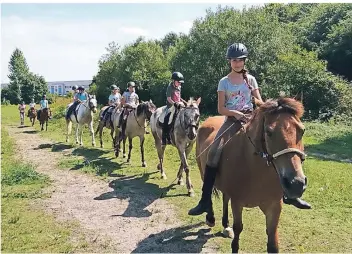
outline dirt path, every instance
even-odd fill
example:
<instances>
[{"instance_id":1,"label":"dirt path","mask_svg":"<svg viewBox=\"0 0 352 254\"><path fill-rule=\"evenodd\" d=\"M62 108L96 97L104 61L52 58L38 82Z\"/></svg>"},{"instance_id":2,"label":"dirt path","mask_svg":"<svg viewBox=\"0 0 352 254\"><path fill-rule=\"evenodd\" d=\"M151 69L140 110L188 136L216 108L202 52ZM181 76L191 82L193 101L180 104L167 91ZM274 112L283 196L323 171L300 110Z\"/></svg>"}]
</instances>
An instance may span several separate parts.
<instances>
[{"instance_id":1,"label":"dirt path","mask_svg":"<svg viewBox=\"0 0 352 254\"><path fill-rule=\"evenodd\" d=\"M117 177L109 184L92 176L87 175L67 169L61 169L57 167L59 160L66 154L71 153L73 149L65 149L61 151L51 152L53 142L42 138L31 127L25 128L19 128L10 125L7 129L16 142L17 153L23 160L34 164L38 172L48 175L53 181L52 185L48 191L51 192L51 198L40 201L40 205L59 220L74 220L78 221L88 240L95 244L106 247L93 251L102 252L112 251L117 252L216 252L216 250L208 247L207 240L213 236L209 234L209 229L203 224L185 226L176 218L175 207L165 201L150 194L139 184L141 179L130 177ZM120 188L111 188L117 185Z\"/></svg>"}]
</instances>

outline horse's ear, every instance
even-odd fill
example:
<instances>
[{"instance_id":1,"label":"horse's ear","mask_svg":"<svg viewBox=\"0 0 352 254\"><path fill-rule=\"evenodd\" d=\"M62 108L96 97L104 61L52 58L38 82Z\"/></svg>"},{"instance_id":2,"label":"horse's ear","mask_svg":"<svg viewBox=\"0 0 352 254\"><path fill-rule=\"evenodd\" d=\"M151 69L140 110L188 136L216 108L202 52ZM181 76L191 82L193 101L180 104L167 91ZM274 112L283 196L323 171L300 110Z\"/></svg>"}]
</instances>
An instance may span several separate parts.
<instances>
[{"instance_id":1,"label":"horse's ear","mask_svg":"<svg viewBox=\"0 0 352 254\"><path fill-rule=\"evenodd\" d=\"M142 101L141 99L141 103L144 103L143 99Z\"/></svg>"},{"instance_id":2,"label":"horse's ear","mask_svg":"<svg viewBox=\"0 0 352 254\"><path fill-rule=\"evenodd\" d=\"M296 100L302 103L303 103L303 90L301 90L301 91L297 93L297 95L293 98Z\"/></svg>"},{"instance_id":3,"label":"horse's ear","mask_svg":"<svg viewBox=\"0 0 352 254\"><path fill-rule=\"evenodd\" d=\"M148 101L151 103L153 103L151 99Z\"/></svg>"},{"instance_id":4,"label":"horse's ear","mask_svg":"<svg viewBox=\"0 0 352 254\"><path fill-rule=\"evenodd\" d=\"M197 106L198 104L198 107L201 101L201 97L199 97L196 102Z\"/></svg>"}]
</instances>

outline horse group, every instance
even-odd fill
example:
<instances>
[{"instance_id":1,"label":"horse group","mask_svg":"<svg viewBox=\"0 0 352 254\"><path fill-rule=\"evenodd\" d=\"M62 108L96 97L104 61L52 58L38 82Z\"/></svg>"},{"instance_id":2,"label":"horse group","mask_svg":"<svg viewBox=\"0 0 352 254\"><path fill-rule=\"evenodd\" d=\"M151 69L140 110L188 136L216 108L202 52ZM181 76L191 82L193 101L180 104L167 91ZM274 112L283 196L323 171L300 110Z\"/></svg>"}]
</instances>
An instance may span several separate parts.
<instances>
[{"instance_id":1,"label":"horse group","mask_svg":"<svg viewBox=\"0 0 352 254\"><path fill-rule=\"evenodd\" d=\"M39 118L39 122L41 127L41 131L45 130L44 129L44 125L45 123L45 128L47 132L48 125L48 121L52 115L52 113L50 109L48 108L46 108L42 110ZM35 108L31 108L29 111L29 112L28 116L32 125L33 127L35 123L35 121L37 118L37 111Z\"/></svg>"},{"instance_id":2,"label":"horse group","mask_svg":"<svg viewBox=\"0 0 352 254\"><path fill-rule=\"evenodd\" d=\"M266 217L267 252L279 252L277 230L282 207L282 194L290 198L300 198L305 190L307 181L303 171L302 166L305 156L302 138L304 131L304 126L300 120L304 111L302 103L292 98L280 98L275 100L268 100L263 103L258 103L250 119L224 146L214 187L222 192L223 204L223 212L222 223L225 233L233 238L231 246L234 253L239 251L239 237L243 229L242 218L242 212L245 207L259 207ZM226 120L224 116L209 117L199 127L200 119L199 105L202 100L190 98L187 103L179 108L175 113L170 134L172 145L177 148L180 159L179 170L177 174L178 184L183 184L183 172L186 172L186 184L189 196L194 196L194 192L190 177L189 165L187 159L195 143L196 145L196 159L202 178L204 173L209 148L222 124ZM126 120L126 130L124 136L118 127L121 110L118 106L112 112L110 122L100 121L95 134L99 133L101 147L103 147L102 134L104 126L109 128L115 154L117 158L121 152L120 147L123 141L123 157L126 157L125 148L126 140L129 140L128 162L131 158L132 142L133 137L139 137L142 166L146 166L144 155L145 126L149 120L159 160L157 167L163 179L167 178L163 166L165 146L161 145L162 129L160 118L166 106L158 108L150 101L139 103L136 109L132 109ZM97 110L97 103L94 96L89 95L88 100L80 105L76 110L77 119L73 114L67 122L67 141L73 122L77 122L76 133L76 143L82 145L82 124L88 124L92 138L92 145L95 146L93 126L93 115ZM205 215L206 223L212 228L215 224L214 212ZM231 202L233 217L233 228L229 227L228 214L228 202ZM77 135L80 129L80 143ZM106 107L101 109L100 116L103 111Z\"/></svg>"}]
</instances>

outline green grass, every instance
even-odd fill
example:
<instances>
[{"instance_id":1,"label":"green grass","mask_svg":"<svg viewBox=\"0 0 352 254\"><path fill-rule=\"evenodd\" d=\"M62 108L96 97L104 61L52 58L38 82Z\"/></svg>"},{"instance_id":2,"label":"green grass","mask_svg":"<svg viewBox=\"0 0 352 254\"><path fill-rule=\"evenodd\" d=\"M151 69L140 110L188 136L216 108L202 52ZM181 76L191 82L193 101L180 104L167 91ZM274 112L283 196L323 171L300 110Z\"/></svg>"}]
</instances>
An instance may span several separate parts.
<instances>
[{"instance_id":1,"label":"green grass","mask_svg":"<svg viewBox=\"0 0 352 254\"><path fill-rule=\"evenodd\" d=\"M14 158L14 141L2 127L1 132L2 163L1 174L1 197L2 201L1 208L1 252L72 252L79 249L87 243L82 239L74 244L70 242L72 231L76 229L77 225L73 223L60 223L56 222L54 217L46 214L38 208L33 207L33 202L35 199L46 198L48 194L44 194L43 188L47 187L50 183L49 179L45 176L37 173L32 165L25 163Z\"/></svg>"},{"instance_id":2,"label":"green grass","mask_svg":"<svg viewBox=\"0 0 352 254\"><path fill-rule=\"evenodd\" d=\"M280 245L280 252L347 252L352 250L352 241L350 235L352 231L352 207L351 203L352 189L352 179L350 175L352 171L352 164L320 159L310 156L303 166L308 179L308 187L303 197L314 206L312 210L299 210L290 206L284 205L279 227ZM164 180L160 179L160 174L156 169L158 161L153 139L151 135L146 135L145 152L148 167L142 169L141 165L138 139L133 140L132 160L130 164L125 163L125 159L114 157L108 132L104 134L105 149L92 148L87 128L84 133L84 147L75 146L72 134L69 146L76 147L71 155L66 157L60 162L60 166L93 174L108 180L108 176L114 180L115 188L120 189L128 188L142 194L146 192L151 195L152 202L161 196L177 207L178 218L186 225L192 225L204 221L204 216L192 217L187 215L188 210L197 204L202 183L195 160L194 152L191 153L189 160L191 171L191 177L196 193L196 198L186 197L187 191L185 186L170 185L175 178L180 162L175 148L167 146L164 165L168 179ZM307 122L304 142L307 151L329 154L334 154L342 158L351 158L352 152L351 131L347 126L312 123ZM241 235L240 250L246 252L266 252L265 217L258 208L253 209L245 209L243 215L244 230ZM221 200L214 200L214 206L217 221L210 237L199 234L196 240L185 240L187 233L190 229L179 228L175 229L180 238L180 246L184 244L190 244L189 251L198 249L206 242L211 246L216 246L217 252L230 252L231 240L222 238L219 234L222 230L221 222L222 204ZM49 122L48 132L39 132L42 136L54 140L58 145L65 142L65 124L63 119L57 119ZM129 195L130 203L134 202L134 193ZM139 206L138 209L144 210L146 206ZM84 160L89 160L89 165L84 164ZM230 213L230 224L233 217ZM116 176L126 176L121 179Z\"/></svg>"}]
</instances>

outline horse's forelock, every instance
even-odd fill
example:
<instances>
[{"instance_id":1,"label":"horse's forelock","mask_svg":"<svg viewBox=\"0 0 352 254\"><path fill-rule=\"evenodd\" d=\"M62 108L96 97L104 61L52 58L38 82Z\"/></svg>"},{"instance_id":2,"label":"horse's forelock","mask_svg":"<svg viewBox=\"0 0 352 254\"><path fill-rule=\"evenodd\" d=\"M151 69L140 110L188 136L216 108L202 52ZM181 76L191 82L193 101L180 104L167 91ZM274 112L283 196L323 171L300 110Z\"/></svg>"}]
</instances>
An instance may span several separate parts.
<instances>
[{"instance_id":1,"label":"horse's forelock","mask_svg":"<svg viewBox=\"0 0 352 254\"><path fill-rule=\"evenodd\" d=\"M304 112L304 108L301 102L294 100L296 99L288 98L280 98L276 100L271 99L267 100L264 104L259 107L259 109L262 113L267 114L277 114L287 112L285 113L290 113L294 115L299 119L303 116Z\"/></svg>"}]
</instances>

